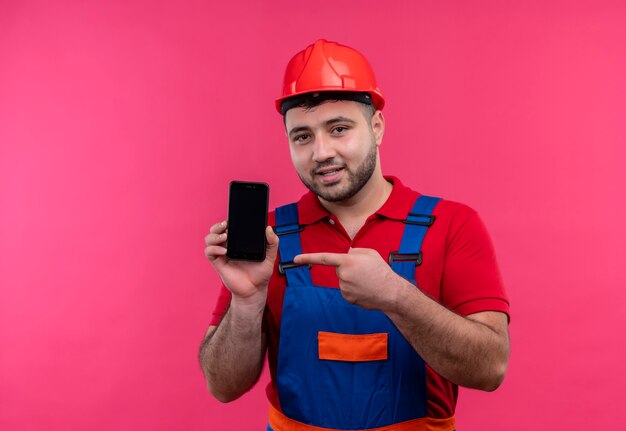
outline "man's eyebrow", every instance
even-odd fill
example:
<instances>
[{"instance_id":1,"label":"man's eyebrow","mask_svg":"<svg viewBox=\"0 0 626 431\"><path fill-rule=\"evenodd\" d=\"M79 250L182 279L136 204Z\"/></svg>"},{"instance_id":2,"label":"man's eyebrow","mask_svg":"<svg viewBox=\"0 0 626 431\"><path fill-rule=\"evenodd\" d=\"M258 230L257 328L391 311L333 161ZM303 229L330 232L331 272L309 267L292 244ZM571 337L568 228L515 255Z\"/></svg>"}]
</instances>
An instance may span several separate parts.
<instances>
[{"instance_id":1,"label":"man's eyebrow","mask_svg":"<svg viewBox=\"0 0 626 431\"><path fill-rule=\"evenodd\" d=\"M307 131L311 129L307 126L297 126L299 127L295 127L289 131L289 135L290 137L294 134L301 131Z\"/></svg>"},{"instance_id":2,"label":"man's eyebrow","mask_svg":"<svg viewBox=\"0 0 626 431\"><path fill-rule=\"evenodd\" d=\"M340 116L327 120L324 124L328 126L339 122L346 122L352 124L356 124L356 121L353 120L349 118L341 116Z\"/></svg>"},{"instance_id":3,"label":"man's eyebrow","mask_svg":"<svg viewBox=\"0 0 626 431\"><path fill-rule=\"evenodd\" d=\"M337 116L339 117L335 117L328 120L323 123L325 126L329 126L337 123L342 122L353 124L357 124L355 123L357 122L349 118L341 116ZM292 128L289 132L289 136L291 136L296 133L303 131L307 131L311 128L307 126L299 126Z\"/></svg>"}]
</instances>

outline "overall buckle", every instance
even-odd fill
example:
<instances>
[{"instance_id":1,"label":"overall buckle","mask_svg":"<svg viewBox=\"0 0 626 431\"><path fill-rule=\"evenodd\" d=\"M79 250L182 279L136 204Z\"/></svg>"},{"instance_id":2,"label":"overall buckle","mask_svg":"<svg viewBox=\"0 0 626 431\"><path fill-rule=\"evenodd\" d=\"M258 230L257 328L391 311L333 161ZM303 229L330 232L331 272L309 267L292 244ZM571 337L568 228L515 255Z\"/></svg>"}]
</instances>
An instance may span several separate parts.
<instances>
[{"instance_id":1,"label":"overall buckle","mask_svg":"<svg viewBox=\"0 0 626 431\"><path fill-rule=\"evenodd\" d=\"M285 275L285 270L287 270L293 268L308 266L309 270L312 266L311 264L298 264L292 261L289 261L285 262L279 262L278 266L278 270L281 275Z\"/></svg>"},{"instance_id":2,"label":"overall buckle","mask_svg":"<svg viewBox=\"0 0 626 431\"><path fill-rule=\"evenodd\" d=\"M406 224L407 224L423 226L431 226L434 222L436 217L434 215L424 214L413 213L409 213L406 219L402 221ZM421 218L426 219L424 220L409 220L408 217L411 217L409 216Z\"/></svg>"},{"instance_id":3,"label":"overall buckle","mask_svg":"<svg viewBox=\"0 0 626 431\"><path fill-rule=\"evenodd\" d=\"M418 266L422 264L422 252L405 254L407 253L399 253L398 250L390 253L388 261L390 265L394 262L415 262Z\"/></svg>"},{"instance_id":4,"label":"overall buckle","mask_svg":"<svg viewBox=\"0 0 626 431\"><path fill-rule=\"evenodd\" d=\"M281 225L273 226L272 228L275 234L280 237L280 236L299 232L303 231L305 226L304 225L284 224L286 225ZM279 232L278 229L283 227L287 227L289 226L298 226L291 229L284 231Z\"/></svg>"}]
</instances>

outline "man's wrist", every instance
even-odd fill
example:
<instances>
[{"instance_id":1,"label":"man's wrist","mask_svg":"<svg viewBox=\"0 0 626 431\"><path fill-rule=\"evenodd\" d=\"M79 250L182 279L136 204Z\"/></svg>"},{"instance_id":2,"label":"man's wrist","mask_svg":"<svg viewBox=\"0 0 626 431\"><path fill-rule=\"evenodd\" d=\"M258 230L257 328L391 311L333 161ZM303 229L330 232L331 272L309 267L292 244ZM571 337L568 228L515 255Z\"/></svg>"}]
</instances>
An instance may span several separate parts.
<instances>
[{"instance_id":1,"label":"man's wrist","mask_svg":"<svg viewBox=\"0 0 626 431\"><path fill-rule=\"evenodd\" d=\"M230 306L231 310L235 311L240 316L254 316L262 312L265 308L267 293L267 289L265 289L249 296L241 296L232 294Z\"/></svg>"},{"instance_id":2,"label":"man's wrist","mask_svg":"<svg viewBox=\"0 0 626 431\"><path fill-rule=\"evenodd\" d=\"M389 280L387 284L388 299L386 302L386 306L384 310L380 310L388 314L392 313L396 314L400 313L401 308L405 301L407 301L412 290L416 290L416 287L407 280L394 272L392 270L389 274Z\"/></svg>"}]
</instances>

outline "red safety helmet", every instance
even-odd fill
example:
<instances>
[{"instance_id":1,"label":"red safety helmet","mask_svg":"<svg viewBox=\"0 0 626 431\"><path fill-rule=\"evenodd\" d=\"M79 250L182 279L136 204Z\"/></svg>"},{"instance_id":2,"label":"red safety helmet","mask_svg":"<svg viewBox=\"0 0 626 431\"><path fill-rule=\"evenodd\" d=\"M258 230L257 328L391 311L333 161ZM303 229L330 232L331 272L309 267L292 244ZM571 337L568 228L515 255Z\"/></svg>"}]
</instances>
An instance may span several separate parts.
<instances>
[{"instance_id":1,"label":"red safety helmet","mask_svg":"<svg viewBox=\"0 0 626 431\"><path fill-rule=\"evenodd\" d=\"M275 101L276 107L279 113L284 114L282 107L283 101L291 97L309 93L333 91L359 92L369 94L372 104L379 110L383 108L385 102L381 91L377 86L373 70L365 57L360 53L352 48L336 43L320 39L295 55L288 64L284 76L282 96Z\"/></svg>"}]
</instances>

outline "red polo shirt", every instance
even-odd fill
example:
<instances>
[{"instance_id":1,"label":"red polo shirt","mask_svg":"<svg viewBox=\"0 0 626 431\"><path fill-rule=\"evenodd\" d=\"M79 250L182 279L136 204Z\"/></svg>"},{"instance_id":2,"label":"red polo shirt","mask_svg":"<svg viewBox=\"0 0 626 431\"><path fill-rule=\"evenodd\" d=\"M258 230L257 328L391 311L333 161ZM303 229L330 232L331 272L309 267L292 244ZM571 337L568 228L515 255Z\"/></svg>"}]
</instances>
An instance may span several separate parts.
<instances>
[{"instance_id":1,"label":"red polo shirt","mask_svg":"<svg viewBox=\"0 0 626 431\"><path fill-rule=\"evenodd\" d=\"M415 279L419 288L431 298L457 313L463 316L483 311L499 311L509 314L509 306L500 275L493 247L486 229L476 211L463 204L442 199L436 206L433 212L437 219L428 230L422 245L423 263L416 270ZM386 177L393 185L392 193L380 209L370 217L352 240L336 217L327 211L312 192L305 194L298 203L300 224L306 226L300 235L303 253L323 252L346 253L352 247L376 249L386 261L391 252L398 250L405 224L402 223L420 194L406 187L396 177ZM268 398L274 407L280 409L275 381L280 324L286 279L275 269L270 281L264 320L264 327L268 334L268 358L272 380L267 389ZM438 418L445 418L454 415L458 386L443 378L427 366L428 416ZM313 285L339 288L334 267L314 265L311 270ZM231 293L223 285L210 325L218 325L229 306ZM269 224L273 226L275 219L273 211L269 216Z\"/></svg>"}]
</instances>

